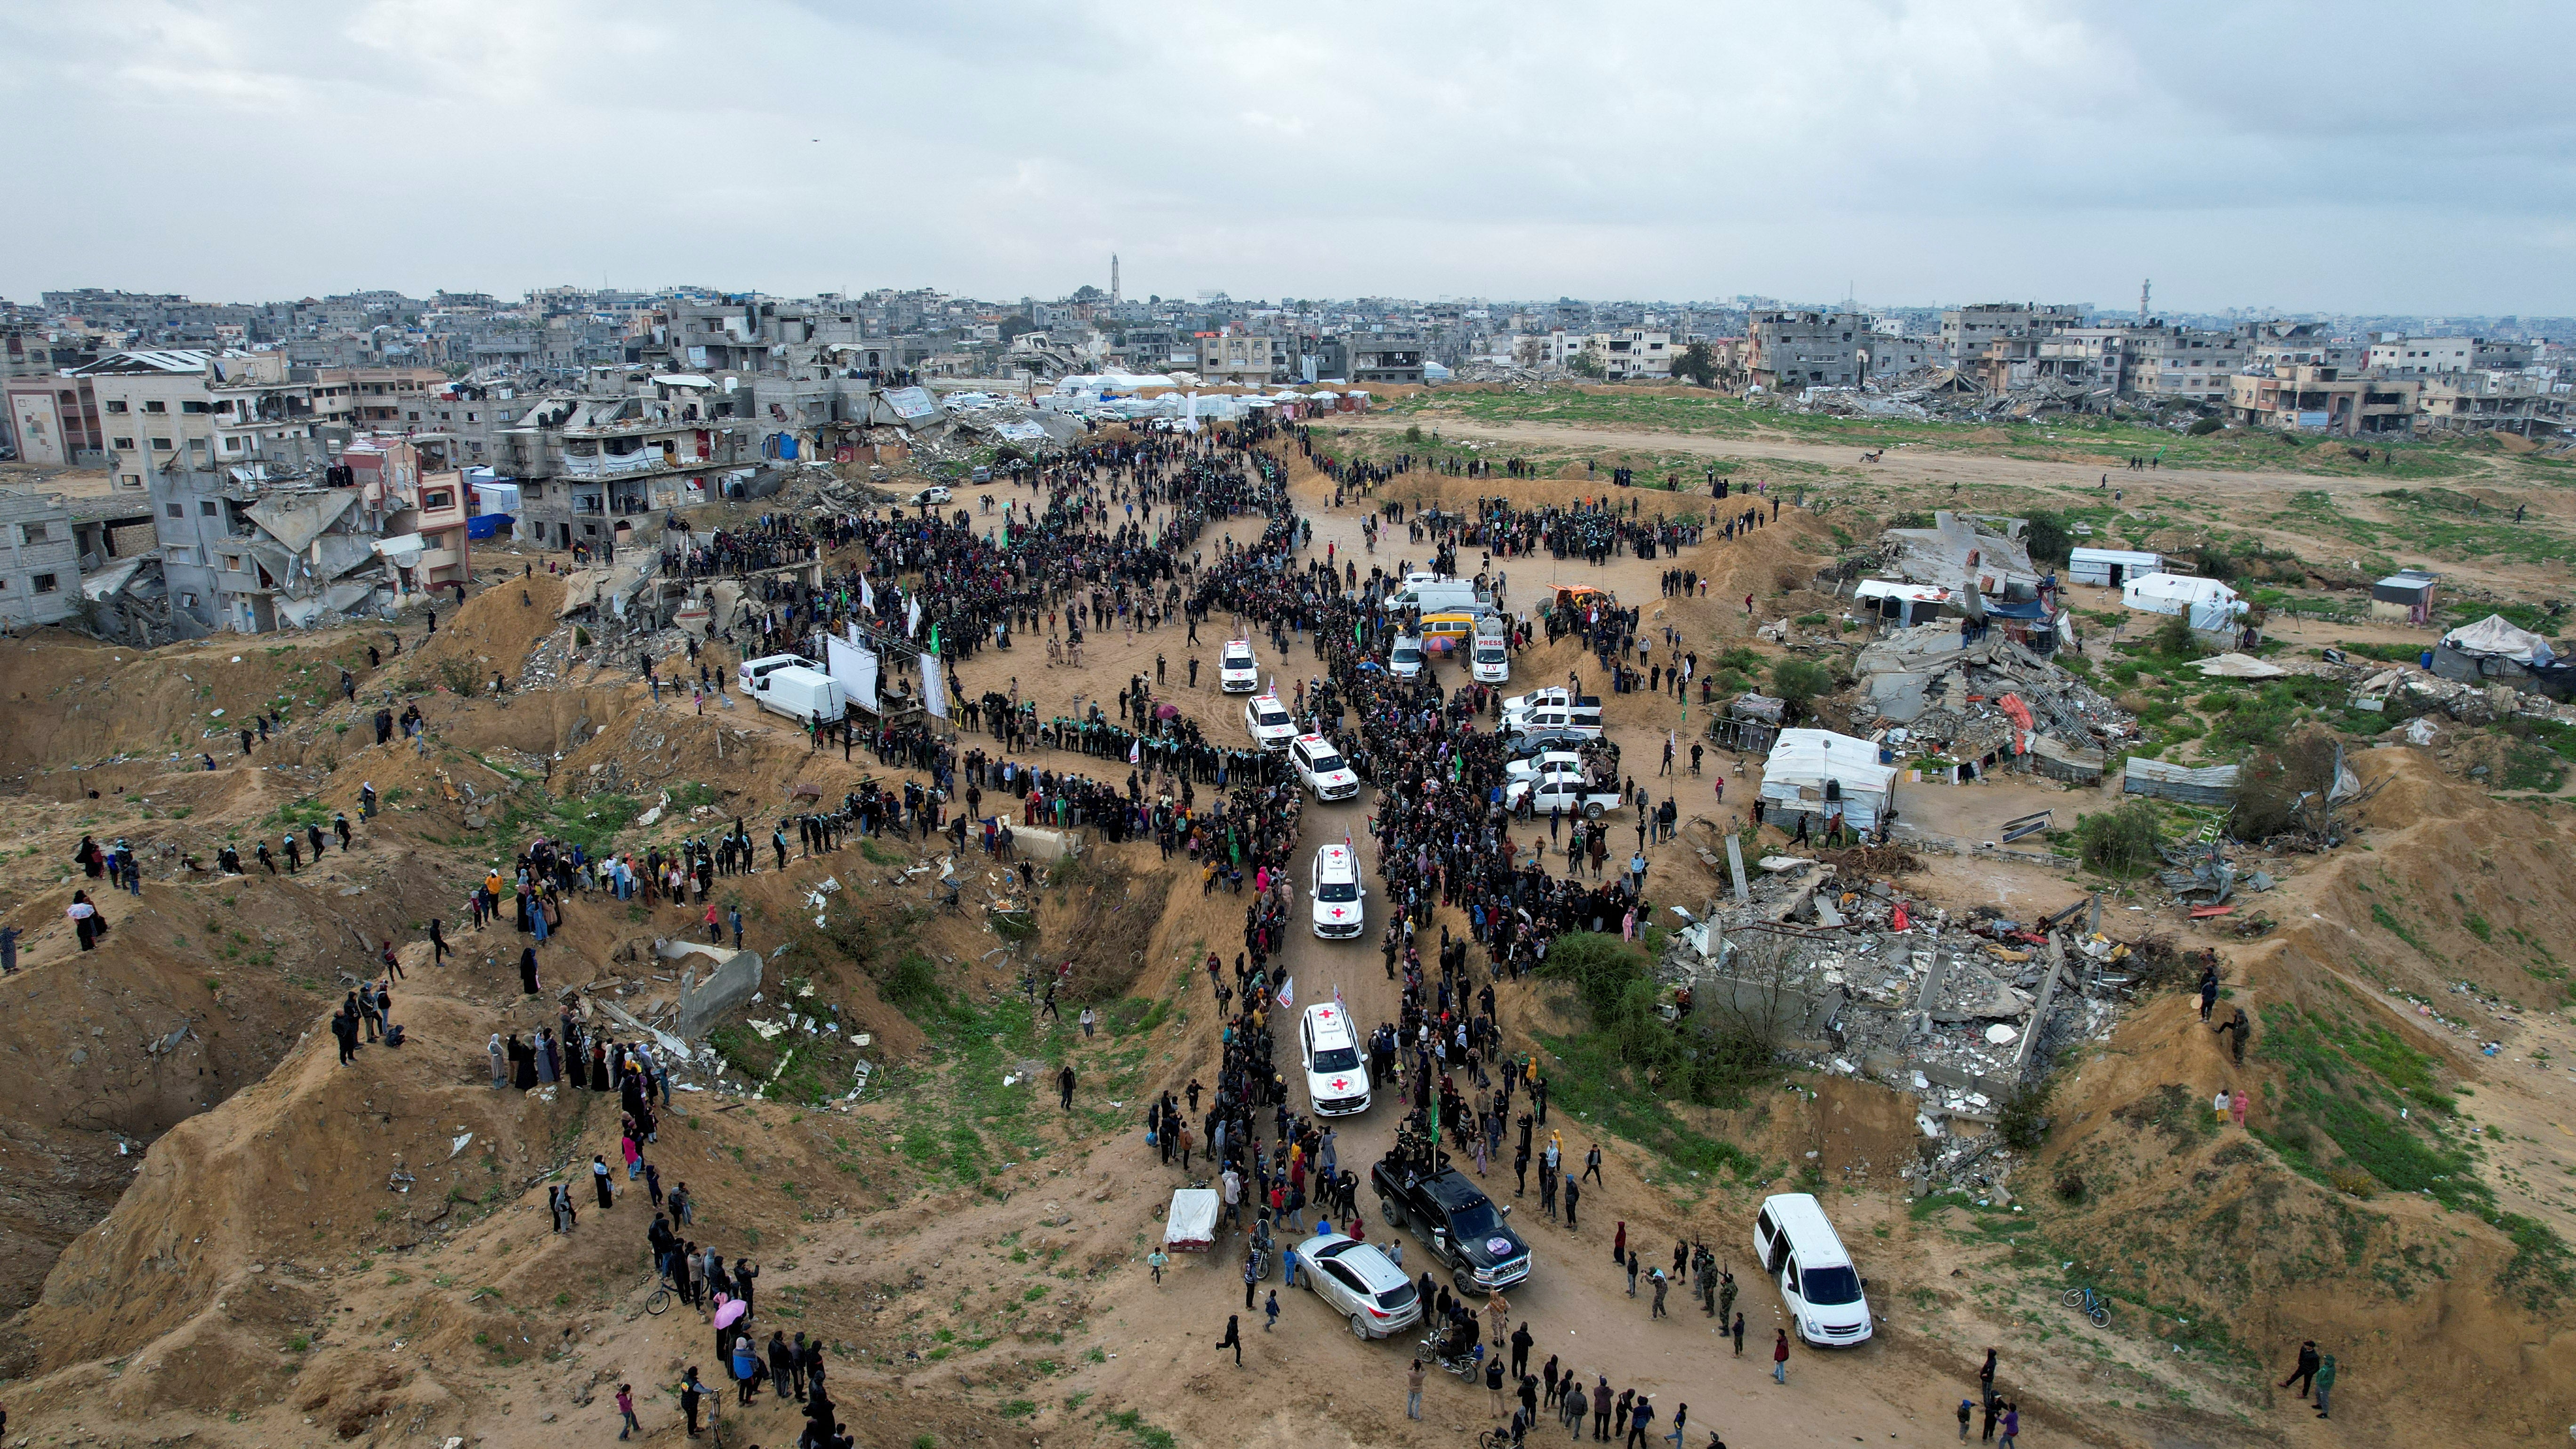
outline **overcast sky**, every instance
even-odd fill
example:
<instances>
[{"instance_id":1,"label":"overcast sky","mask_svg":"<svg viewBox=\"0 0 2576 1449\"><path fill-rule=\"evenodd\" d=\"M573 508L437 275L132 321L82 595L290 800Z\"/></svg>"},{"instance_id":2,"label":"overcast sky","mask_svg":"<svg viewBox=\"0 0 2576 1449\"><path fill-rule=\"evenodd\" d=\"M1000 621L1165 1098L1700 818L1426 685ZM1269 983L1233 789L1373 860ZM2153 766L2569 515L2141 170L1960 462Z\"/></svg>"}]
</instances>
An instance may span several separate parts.
<instances>
[{"instance_id":1,"label":"overcast sky","mask_svg":"<svg viewBox=\"0 0 2576 1449\"><path fill-rule=\"evenodd\" d=\"M2084 5L2005 0L1680 4L797 4L774 0L367 0L309 4L0 0L0 86L16 163L0 246L0 296L87 285L259 301L367 287L519 294L531 286L704 284L794 294L895 285L1005 298L1105 283L1115 250L1129 295L1716 298L1741 293L1886 305L2018 298L2130 307L2148 277L2160 308L2576 315L2567 67L2576 9L2562 5Z\"/></svg>"}]
</instances>

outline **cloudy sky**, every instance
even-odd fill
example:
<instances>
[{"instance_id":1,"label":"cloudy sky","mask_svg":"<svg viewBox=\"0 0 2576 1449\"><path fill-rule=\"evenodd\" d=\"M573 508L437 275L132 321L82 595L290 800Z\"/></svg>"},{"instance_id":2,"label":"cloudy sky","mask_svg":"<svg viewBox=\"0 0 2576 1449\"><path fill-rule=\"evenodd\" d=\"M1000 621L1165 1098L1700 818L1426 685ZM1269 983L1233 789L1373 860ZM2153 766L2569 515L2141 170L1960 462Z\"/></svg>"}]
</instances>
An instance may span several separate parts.
<instances>
[{"instance_id":1,"label":"cloudy sky","mask_svg":"<svg viewBox=\"0 0 2576 1449\"><path fill-rule=\"evenodd\" d=\"M1890 304L2018 298L2128 306L2149 277L2160 308L2576 315L2576 230L2564 72L2576 11L2563 5L2075 5L2026 0L1802 0L1796 4L1025 4L883 6L777 0L372 0L263 4L235 0L0 0L0 89L18 162L0 245L0 297L84 284L253 301L372 286L519 293L534 285L697 283L792 294L897 285L1004 298L1103 283L1115 250L1131 295L1718 298L1743 293Z\"/></svg>"}]
</instances>

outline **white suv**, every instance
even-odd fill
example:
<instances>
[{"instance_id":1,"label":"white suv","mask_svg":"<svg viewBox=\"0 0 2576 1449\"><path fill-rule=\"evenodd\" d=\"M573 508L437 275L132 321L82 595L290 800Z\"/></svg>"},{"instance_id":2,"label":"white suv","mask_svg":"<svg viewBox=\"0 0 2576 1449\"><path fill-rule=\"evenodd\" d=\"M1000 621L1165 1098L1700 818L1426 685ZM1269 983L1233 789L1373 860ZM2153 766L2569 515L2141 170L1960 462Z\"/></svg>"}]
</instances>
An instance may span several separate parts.
<instances>
[{"instance_id":1,"label":"white suv","mask_svg":"<svg viewBox=\"0 0 2576 1449\"><path fill-rule=\"evenodd\" d=\"M1395 640L1389 655L1388 671L1396 679L1410 679L1417 677L1425 666L1423 642L1418 636L1404 635Z\"/></svg>"},{"instance_id":2,"label":"white suv","mask_svg":"<svg viewBox=\"0 0 2576 1449\"><path fill-rule=\"evenodd\" d=\"M1416 1287L1379 1247L1331 1231L1305 1239L1294 1248L1306 1270L1302 1275L1318 1298L1347 1319L1352 1332L1363 1339L1388 1338L1420 1323L1424 1311Z\"/></svg>"},{"instance_id":3,"label":"white suv","mask_svg":"<svg viewBox=\"0 0 2576 1449\"><path fill-rule=\"evenodd\" d=\"M1315 936L1330 939L1355 939L1364 932L1364 888L1360 883L1355 853L1349 844L1335 843L1320 847L1313 861L1311 901L1312 927Z\"/></svg>"},{"instance_id":4,"label":"white suv","mask_svg":"<svg viewBox=\"0 0 2576 1449\"><path fill-rule=\"evenodd\" d=\"M1353 799L1359 794L1360 783L1331 742L1319 735L1308 734L1294 738L1289 749L1290 760L1298 778L1322 800L1331 801Z\"/></svg>"},{"instance_id":5,"label":"white suv","mask_svg":"<svg viewBox=\"0 0 2576 1449\"><path fill-rule=\"evenodd\" d=\"M1247 703L1244 712L1244 722L1257 747L1265 751L1283 750L1301 732L1294 719L1273 692L1265 692Z\"/></svg>"},{"instance_id":6,"label":"white suv","mask_svg":"<svg viewBox=\"0 0 2576 1449\"><path fill-rule=\"evenodd\" d=\"M1341 1003L1329 1001L1306 1007L1301 1021L1300 1050L1313 1110L1320 1116L1352 1115L1367 1110L1372 1096L1358 1036Z\"/></svg>"},{"instance_id":7,"label":"white suv","mask_svg":"<svg viewBox=\"0 0 2576 1449\"><path fill-rule=\"evenodd\" d=\"M1226 642L1221 652L1218 669L1220 690L1227 693L1250 693L1259 687L1259 668L1250 639L1237 639Z\"/></svg>"}]
</instances>

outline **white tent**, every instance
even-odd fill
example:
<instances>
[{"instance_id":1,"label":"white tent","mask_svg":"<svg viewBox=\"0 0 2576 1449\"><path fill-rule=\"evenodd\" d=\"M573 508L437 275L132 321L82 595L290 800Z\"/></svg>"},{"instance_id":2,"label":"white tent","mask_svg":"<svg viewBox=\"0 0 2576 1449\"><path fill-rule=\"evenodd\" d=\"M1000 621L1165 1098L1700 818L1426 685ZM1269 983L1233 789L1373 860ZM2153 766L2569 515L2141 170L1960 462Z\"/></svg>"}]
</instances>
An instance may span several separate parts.
<instances>
[{"instance_id":1,"label":"white tent","mask_svg":"<svg viewBox=\"0 0 2576 1449\"><path fill-rule=\"evenodd\" d=\"M2196 629L2219 630L2231 627L2245 608L2236 591L2218 580L2186 575L2152 573L2132 578L2122 586L2122 602L2129 608L2169 615L2184 615Z\"/></svg>"},{"instance_id":2,"label":"white tent","mask_svg":"<svg viewBox=\"0 0 2576 1449\"><path fill-rule=\"evenodd\" d=\"M1839 808L1847 825L1861 831L1873 830L1892 807L1896 768L1880 763L1880 747L1872 741L1816 729L1792 729L1780 731L1765 762L1760 794L1774 814L1808 812L1825 818Z\"/></svg>"},{"instance_id":3,"label":"white tent","mask_svg":"<svg viewBox=\"0 0 2576 1449\"><path fill-rule=\"evenodd\" d=\"M2545 637L2517 627L2498 615L2492 614L2483 619L2450 631L2441 641L2444 646L2473 658L2501 658L2529 667L2546 667L2555 662L2554 653Z\"/></svg>"}]
</instances>

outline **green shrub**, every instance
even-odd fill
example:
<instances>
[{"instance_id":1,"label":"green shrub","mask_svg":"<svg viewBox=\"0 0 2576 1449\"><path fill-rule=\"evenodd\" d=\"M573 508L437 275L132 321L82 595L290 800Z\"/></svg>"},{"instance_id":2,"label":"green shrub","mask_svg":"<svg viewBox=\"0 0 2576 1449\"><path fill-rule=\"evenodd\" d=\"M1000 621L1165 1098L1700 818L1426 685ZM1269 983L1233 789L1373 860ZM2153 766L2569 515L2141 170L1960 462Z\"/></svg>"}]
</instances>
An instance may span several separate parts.
<instances>
[{"instance_id":1,"label":"green shrub","mask_svg":"<svg viewBox=\"0 0 2576 1449\"><path fill-rule=\"evenodd\" d=\"M2206 417L2196 421L2187 428L2188 436L2205 437L2222 430L2225 425L2222 419L2214 417Z\"/></svg>"},{"instance_id":2,"label":"green shrub","mask_svg":"<svg viewBox=\"0 0 2576 1449\"><path fill-rule=\"evenodd\" d=\"M1793 716L1804 717L1814 699L1833 690L1837 683L1831 668L1817 661L1792 658L1779 661L1772 669L1773 693L1784 700Z\"/></svg>"},{"instance_id":3,"label":"green shrub","mask_svg":"<svg viewBox=\"0 0 2576 1449\"><path fill-rule=\"evenodd\" d=\"M2080 816L2074 833L2081 860L2106 876L2125 878L2141 874L2160 865L2159 847L2162 842L2161 819L2152 803L2141 800L2128 802L2112 811Z\"/></svg>"}]
</instances>

